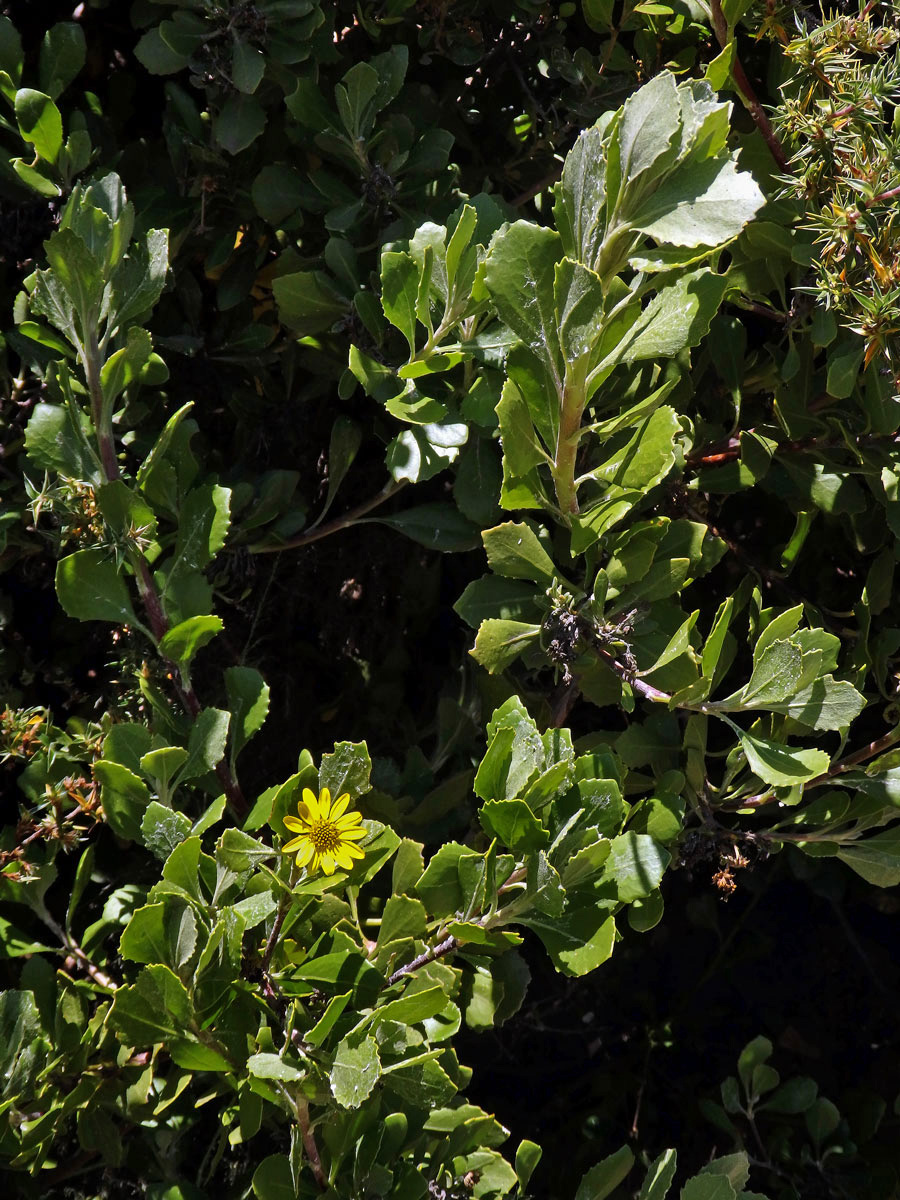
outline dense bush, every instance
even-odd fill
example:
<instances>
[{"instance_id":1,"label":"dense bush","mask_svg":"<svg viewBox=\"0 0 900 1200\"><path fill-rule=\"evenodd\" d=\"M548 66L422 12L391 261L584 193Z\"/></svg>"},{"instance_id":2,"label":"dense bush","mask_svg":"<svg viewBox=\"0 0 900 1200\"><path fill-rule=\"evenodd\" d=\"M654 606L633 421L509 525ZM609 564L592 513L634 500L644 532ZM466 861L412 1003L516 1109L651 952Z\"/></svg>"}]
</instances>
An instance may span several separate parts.
<instances>
[{"instance_id":1,"label":"dense bush","mask_svg":"<svg viewBox=\"0 0 900 1200\"><path fill-rule=\"evenodd\" d=\"M900 527L898 12L877 0L818 11L770 0L544 1L138 0L127 5L6 4L0 17L0 259L4 308L0 562L3 800L0 1154L16 1193L28 1197L496 1197L517 1195L702 1200L898 1194L896 966L888 952L900 873L900 613L892 593ZM799 944L798 971L771 972Z\"/></svg>"}]
</instances>

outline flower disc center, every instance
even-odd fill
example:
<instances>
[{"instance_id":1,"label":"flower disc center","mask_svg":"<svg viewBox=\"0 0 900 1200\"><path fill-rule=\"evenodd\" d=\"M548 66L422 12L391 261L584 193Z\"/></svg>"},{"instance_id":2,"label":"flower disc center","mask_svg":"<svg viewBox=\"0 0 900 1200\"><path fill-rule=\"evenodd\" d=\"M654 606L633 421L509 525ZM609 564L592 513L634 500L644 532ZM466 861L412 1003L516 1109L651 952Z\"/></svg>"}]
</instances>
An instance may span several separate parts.
<instances>
[{"instance_id":1,"label":"flower disc center","mask_svg":"<svg viewBox=\"0 0 900 1200\"><path fill-rule=\"evenodd\" d=\"M341 841L340 833L336 825L326 820L320 820L312 823L309 828L308 837L319 854L330 853L339 848Z\"/></svg>"}]
</instances>

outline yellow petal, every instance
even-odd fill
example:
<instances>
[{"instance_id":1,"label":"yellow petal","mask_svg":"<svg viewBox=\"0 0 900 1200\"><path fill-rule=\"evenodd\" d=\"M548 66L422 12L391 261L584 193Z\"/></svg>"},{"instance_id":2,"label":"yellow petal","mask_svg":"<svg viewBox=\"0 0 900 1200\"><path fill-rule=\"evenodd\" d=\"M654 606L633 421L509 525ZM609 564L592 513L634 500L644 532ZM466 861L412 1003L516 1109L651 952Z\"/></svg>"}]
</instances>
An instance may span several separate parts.
<instances>
[{"instance_id":1,"label":"yellow petal","mask_svg":"<svg viewBox=\"0 0 900 1200\"><path fill-rule=\"evenodd\" d=\"M310 820L317 819L319 815L319 803L317 798L310 788L304 788L302 795L302 804L308 811ZM298 805L298 809L302 806Z\"/></svg>"},{"instance_id":2,"label":"yellow petal","mask_svg":"<svg viewBox=\"0 0 900 1200\"><path fill-rule=\"evenodd\" d=\"M328 819L331 807L331 796L330 791L327 787L321 789L319 797L319 808L322 819Z\"/></svg>"},{"instance_id":3,"label":"yellow petal","mask_svg":"<svg viewBox=\"0 0 900 1200\"><path fill-rule=\"evenodd\" d=\"M337 864L342 870L348 871L352 869L352 860L347 850L347 847L339 847L334 853L334 857Z\"/></svg>"},{"instance_id":4,"label":"yellow petal","mask_svg":"<svg viewBox=\"0 0 900 1200\"><path fill-rule=\"evenodd\" d=\"M296 850L303 844L309 842L305 836L298 836L285 843L281 848L283 853L292 853Z\"/></svg>"},{"instance_id":5,"label":"yellow petal","mask_svg":"<svg viewBox=\"0 0 900 1200\"><path fill-rule=\"evenodd\" d=\"M321 867L324 874L329 876L333 874L335 870L335 864L334 857L329 854L321 855Z\"/></svg>"},{"instance_id":6,"label":"yellow petal","mask_svg":"<svg viewBox=\"0 0 900 1200\"><path fill-rule=\"evenodd\" d=\"M296 859L296 864L298 868L306 867L313 855L314 849L313 844L306 839L304 847L298 853Z\"/></svg>"},{"instance_id":7,"label":"yellow petal","mask_svg":"<svg viewBox=\"0 0 900 1200\"><path fill-rule=\"evenodd\" d=\"M307 823L301 819L287 814L283 819L286 827L291 830L298 831L302 831L306 829Z\"/></svg>"},{"instance_id":8,"label":"yellow petal","mask_svg":"<svg viewBox=\"0 0 900 1200\"><path fill-rule=\"evenodd\" d=\"M338 830L341 840L359 840L367 835L367 831L365 828L358 826L347 828L343 828L339 826Z\"/></svg>"},{"instance_id":9,"label":"yellow petal","mask_svg":"<svg viewBox=\"0 0 900 1200\"><path fill-rule=\"evenodd\" d=\"M345 843L342 847L351 857L361 860L365 857L365 852L358 846L352 843Z\"/></svg>"},{"instance_id":10,"label":"yellow petal","mask_svg":"<svg viewBox=\"0 0 900 1200\"><path fill-rule=\"evenodd\" d=\"M349 793L344 793L338 799L334 801L331 807L330 818L333 821L337 821L345 812L349 804L350 798Z\"/></svg>"}]
</instances>

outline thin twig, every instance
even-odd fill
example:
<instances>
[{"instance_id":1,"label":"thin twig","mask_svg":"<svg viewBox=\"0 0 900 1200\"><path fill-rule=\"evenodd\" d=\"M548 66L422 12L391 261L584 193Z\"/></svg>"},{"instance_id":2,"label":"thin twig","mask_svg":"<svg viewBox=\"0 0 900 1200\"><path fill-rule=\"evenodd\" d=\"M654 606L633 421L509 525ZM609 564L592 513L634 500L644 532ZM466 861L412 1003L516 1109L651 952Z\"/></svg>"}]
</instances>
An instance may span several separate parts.
<instances>
[{"instance_id":1,"label":"thin twig","mask_svg":"<svg viewBox=\"0 0 900 1200\"><path fill-rule=\"evenodd\" d=\"M387 986L391 986L407 975L417 970L423 966L453 951L459 945L456 937L451 935L443 941L418 956L410 962L399 968L387 979Z\"/></svg>"},{"instance_id":2,"label":"thin twig","mask_svg":"<svg viewBox=\"0 0 900 1200\"><path fill-rule=\"evenodd\" d=\"M741 62L735 53L732 68L732 77L743 102L768 146L773 158L781 171L787 174L793 173L787 156L748 78ZM711 0L711 14L714 31L721 47L725 49L729 42L727 21L723 13L720 0Z\"/></svg>"},{"instance_id":3,"label":"thin twig","mask_svg":"<svg viewBox=\"0 0 900 1200\"><path fill-rule=\"evenodd\" d=\"M307 533L277 544L260 543L249 547L249 552L254 554L279 553L283 551L302 547L353 525L358 519L382 504L396 494L406 485L406 481L392 481L375 496L362 503L341 516Z\"/></svg>"}]
</instances>

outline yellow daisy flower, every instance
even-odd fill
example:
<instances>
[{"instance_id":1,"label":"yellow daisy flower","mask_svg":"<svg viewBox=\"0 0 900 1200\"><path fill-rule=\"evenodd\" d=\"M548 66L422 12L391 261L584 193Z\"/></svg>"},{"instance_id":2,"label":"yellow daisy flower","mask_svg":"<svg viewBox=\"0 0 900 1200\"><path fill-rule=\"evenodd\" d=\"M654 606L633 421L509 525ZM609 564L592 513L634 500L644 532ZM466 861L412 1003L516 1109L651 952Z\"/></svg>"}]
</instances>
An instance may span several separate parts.
<instances>
[{"instance_id":1,"label":"yellow daisy flower","mask_svg":"<svg viewBox=\"0 0 900 1200\"><path fill-rule=\"evenodd\" d=\"M332 875L337 867L348 871L352 868L354 859L361 860L365 853L355 843L366 836L366 829L361 825L362 817L358 812L346 812L351 797L346 792L333 802L328 788L323 788L318 798L309 788L305 788L298 806L298 816L284 816L284 825L298 835L282 846L282 852L292 854L296 851L296 863L298 867L308 867L311 874L321 869L326 875Z\"/></svg>"}]
</instances>

